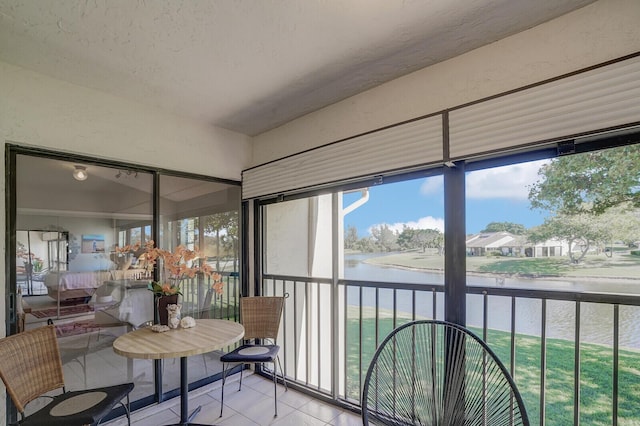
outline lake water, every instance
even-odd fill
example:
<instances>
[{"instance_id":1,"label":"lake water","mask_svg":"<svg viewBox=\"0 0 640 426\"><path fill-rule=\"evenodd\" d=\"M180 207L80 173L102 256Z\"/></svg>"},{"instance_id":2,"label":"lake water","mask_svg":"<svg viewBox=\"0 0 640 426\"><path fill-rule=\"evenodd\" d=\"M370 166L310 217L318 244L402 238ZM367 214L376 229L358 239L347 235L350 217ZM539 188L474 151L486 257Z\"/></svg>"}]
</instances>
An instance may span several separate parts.
<instances>
[{"instance_id":1,"label":"lake water","mask_svg":"<svg viewBox=\"0 0 640 426\"><path fill-rule=\"evenodd\" d=\"M542 290L558 290L574 292L596 292L640 295L640 283L618 282L609 282L605 284L592 280L560 280L509 278L499 283L494 277L476 276L468 276L468 285L472 286L526 288ZM345 278L350 280L436 284L444 284L444 275L438 273L387 267L363 263L365 259L377 256L357 254L345 256ZM581 342L613 345L613 305L590 303L581 303ZM549 301L547 303L547 338L575 339L575 302ZM541 332L541 317L542 301L534 299L518 298L516 302L516 332L539 336ZM630 306L619 306L619 335L621 347L640 349L640 307ZM510 331L511 323L511 299L506 297L489 297L489 328ZM468 295L467 300L467 325L482 326L483 305L482 295ZM397 292L397 310L404 312L411 312L412 302L410 292ZM419 315L431 316L431 294L418 299L416 308ZM382 309L393 309L393 299L381 296L379 302ZM363 304L374 307L373 291L365 291ZM358 300L358 288L349 288L348 293L349 302ZM439 293L437 318L443 318L443 295ZM384 289L381 294L386 295Z\"/></svg>"}]
</instances>

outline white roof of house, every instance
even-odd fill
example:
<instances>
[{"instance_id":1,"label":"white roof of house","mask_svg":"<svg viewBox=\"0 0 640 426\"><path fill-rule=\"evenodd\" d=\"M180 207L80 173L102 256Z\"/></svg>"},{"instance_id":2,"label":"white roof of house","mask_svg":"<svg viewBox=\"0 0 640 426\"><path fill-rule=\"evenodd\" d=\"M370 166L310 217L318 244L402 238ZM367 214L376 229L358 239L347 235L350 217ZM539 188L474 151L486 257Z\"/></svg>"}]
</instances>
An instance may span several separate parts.
<instances>
[{"instance_id":1,"label":"white roof of house","mask_svg":"<svg viewBox=\"0 0 640 426\"><path fill-rule=\"evenodd\" d=\"M498 248L509 244L516 240L516 235L512 234L508 232L490 232L488 233L482 233L474 235L467 239L466 244L467 248L472 248L476 247L492 249L490 248Z\"/></svg>"}]
</instances>

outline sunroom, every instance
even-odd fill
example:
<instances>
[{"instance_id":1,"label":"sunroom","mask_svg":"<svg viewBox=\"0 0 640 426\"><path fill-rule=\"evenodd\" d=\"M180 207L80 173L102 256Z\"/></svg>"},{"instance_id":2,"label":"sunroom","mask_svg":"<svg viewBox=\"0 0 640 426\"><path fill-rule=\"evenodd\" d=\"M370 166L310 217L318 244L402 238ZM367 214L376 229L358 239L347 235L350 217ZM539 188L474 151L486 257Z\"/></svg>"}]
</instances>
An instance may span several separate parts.
<instances>
[{"instance_id":1,"label":"sunroom","mask_svg":"<svg viewBox=\"0 0 640 426\"><path fill-rule=\"evenodd\" d=\"M135 252L124 266L117 261L122 247L153 242L171 251L182 245L201 250L207 263L220 274L221 293L211 292L211 281L198 276L182 281L182 316L240 321L238 301L247 295L286 296L278 340L283 370L290 389L354 415L347 420L325 419L319 425L358 421L365 375L376 348L392 330L413 320L436 319L464 325L485 341L503 362L522 394L532 424L636 424L640 391L638 323L640 316L640 219L637 208L640 161L640 31L636 26L640 5L631 0L603 0L581 3L546 22L382 84L264 130L233 131L244 111L215 125L167 110L167 105L146 105L141 99L71 79L36 65L37 59L0 55L0 127L5 145L5 295L5 335L51 323L56 327L68 387L81 388L132 381L135 385L131 406L134 415L178 399L183 371L180 361L130 359L114 353L113 341L156 320L157 306L146 284L155 277ZM188 358L188 390L219 389L224 349ZM285 409L276 420L244 416L240 405L230 406L215 424L266 424L287 418ZM470 234L493 235L490 249L468 251ZM0 23L25 14L35 20L41 13L7 8ZM7 396L1 417L14 420L16 413ZM116 409L107 419L121 425L124 411ZM76 11L57 20L61 34ZM271 368L258 371L270 378Z\"/></svg>"}]
</instances>

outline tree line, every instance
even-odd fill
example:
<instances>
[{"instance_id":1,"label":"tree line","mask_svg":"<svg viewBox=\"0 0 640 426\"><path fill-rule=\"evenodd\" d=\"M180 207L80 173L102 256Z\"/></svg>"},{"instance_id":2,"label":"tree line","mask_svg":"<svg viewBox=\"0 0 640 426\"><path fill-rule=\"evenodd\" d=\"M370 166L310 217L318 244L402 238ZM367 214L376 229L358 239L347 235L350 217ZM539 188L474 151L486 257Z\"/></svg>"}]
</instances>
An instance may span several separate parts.
<instances>
[{"instance_id":1,"label":"tree line","mask_svg":"<svg viewBox=\"0 0 640 426\"><path fill-rule=\"evenodd\" d=\"M541 167L538 172L539 180L529 188L529 199L532 209L544 210L548 215L543 224L529 229L520 224L509 222L491 222L480 232L497 232L504 231L525 237L528 243L534 244L553 239L568 242L570 249L568 254L572 263L579 263L591 249L603 251L614 242L621 242L632 248L640 242L640 143L615 148L574 155L569 155L556 158ZM384 252L404 250L420 250L435 249L442 255L444 244L444 234L437 229L415 229L405 225L401 231L393 230L386 224L371 227L371 235L359 239L355 226L349 226L345 232L345 248L365 252Z\"/></svg>"},{"instance_id":2,"label":"tree line","mask_svg":"<svg viewBox=\"0 0 640 426\"><path fill-rule=\"evenodd\" d=\"M353 226L348 226L345 232L345 249L366 252L387 252L409 250L419 250L424 252L428 249L434 249L438 254L442 254L444 246L444 234L436 229L418 229L409 227L405 225L402 231L393 230L386 224L381 224L371 228L371 235L361 238L358 237L357 229Z\"/></svg>"}]
</instances>

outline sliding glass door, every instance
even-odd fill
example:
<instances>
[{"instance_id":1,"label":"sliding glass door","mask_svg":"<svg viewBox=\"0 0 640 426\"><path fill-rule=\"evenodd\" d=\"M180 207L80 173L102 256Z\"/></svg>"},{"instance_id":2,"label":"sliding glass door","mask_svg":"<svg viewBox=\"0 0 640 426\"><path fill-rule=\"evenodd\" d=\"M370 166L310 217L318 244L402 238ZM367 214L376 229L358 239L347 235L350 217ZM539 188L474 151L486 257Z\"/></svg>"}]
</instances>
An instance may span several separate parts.
<instances>
[{"instance_id":1,"label":"sliding glass door","mask_svg":"<svg viewBox=\"0 0 640 426\"><path fill-rule=\"evenodd\" d=\"M146 288L151 280L163 278L144 264L141 250L124 256L117 250L128 245L149 243L152 239L161 249L172 250L181 245L191 249L198 248L205 256L204 261L221 274L224 285L222 294L211 294L211 281L197 276L182 282L183 316L238 319L236 308L239 291L239 223L240 183L185 175L80 157L71 158L55 153L11 147L9 151L11 177L8 181L8 191L15 194L8 206L7 250L8 282L10 301L7 309L11 332L53 324L58 335L67 389L79 389L133 381L136 387L131 395L133 409L177 394L179 386L179 362L127 359L114 353L112 343L120 335L155 322L157 308L153 293ZM213 381L220 370L219 353L190 358L190 382L200 384ZM40 407L35 402L27 408L31 411Z\"/></svg>"},{"instance_id":2,"label":"sliding glass door","mask_svg":"<svg viewBox=\"0 0 640 426\"><path fill-rule=\"evenodd\" d=\"M225 183L201 180L178 176L161 175L160 180L160 217L159 238L157 244L160 248L173 252L180 246L199 251L203 257L197 262L205 262L222 276L222 294L217 293L213 287L214 281L209 277L197 275L192 278L186 277L179 283L182 294L180 305L182 316L190 316L194 318L212 318L238 320L239 276L239 230L238 221L240 201L240 192L238 187ZM219 361L220 351L188 358L189 381L193 382L223 372ZM162 370L162 383L164 392L179 388L180 382L180 361L167 360Z\"/></svg>"},{"instance_id":3,"label":"sliding glass door","mask_svg":"<svg viewBox=\"0 0 640 426\"><path fill-rule=\"evenodd\" d=\"M121 229L150 226L152 222L152 201L153 173L46 157L17 154L15 163L16 207L15 225L16 229L16 289L21 291L25 330L52 323L56 327L67 387L75 389L133 381L137 384L132 395L134 400L154 395L152 363L143 368L114 353L110 345L116 337L153 318L153 299L146 289L146 283L134 289L130 279L137 270L135 263L127 266L126 270L115 263L113 255ZM30 404L29 409L34 410L37 404Z\"/></svg>"}]
</instances>

